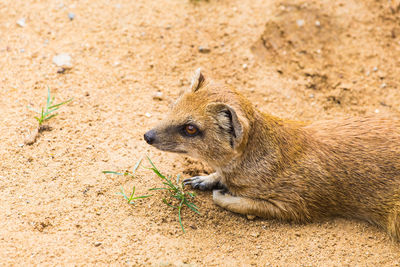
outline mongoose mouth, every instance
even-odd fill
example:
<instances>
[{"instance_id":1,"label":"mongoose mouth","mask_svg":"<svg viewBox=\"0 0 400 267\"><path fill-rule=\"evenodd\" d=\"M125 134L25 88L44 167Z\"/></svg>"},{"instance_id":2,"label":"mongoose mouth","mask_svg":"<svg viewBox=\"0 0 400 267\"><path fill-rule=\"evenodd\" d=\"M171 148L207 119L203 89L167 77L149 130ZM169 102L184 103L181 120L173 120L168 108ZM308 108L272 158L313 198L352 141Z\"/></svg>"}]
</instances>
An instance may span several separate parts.
<instances>
[{"instance_id":1,"label":"mongoose mouth","mask_svg":"<svg viewBox=\"0 0 400 267\"><path fill-rule=\"evenodd\" d=\"M152 146L153 146L160 150L167 152L171 152L176 153L185 154L189 153L187 151L178 149L170 148L160 147L156 145L158 144L152 144Z\"/></svg>"}]
</instances>

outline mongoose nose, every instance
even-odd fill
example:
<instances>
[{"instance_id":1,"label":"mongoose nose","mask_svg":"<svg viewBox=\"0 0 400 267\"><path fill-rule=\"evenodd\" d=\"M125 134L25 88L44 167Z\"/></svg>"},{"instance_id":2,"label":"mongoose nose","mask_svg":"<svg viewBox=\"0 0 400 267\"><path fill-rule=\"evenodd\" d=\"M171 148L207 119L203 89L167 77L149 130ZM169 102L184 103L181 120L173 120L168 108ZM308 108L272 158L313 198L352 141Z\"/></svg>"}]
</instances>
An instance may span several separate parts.
<instances>
[{"instance_id":1,"label":"mongoose nose","mask_svg":"<svg viewBox=\"0 0 400 267\"><path fill-rule=\"evenodd\" d=\"M155 140L156 134L155 130L151 130L149 131L144 134L144 138L147 143L149 144L153 144Z\"/></svg>"}]
</instances>

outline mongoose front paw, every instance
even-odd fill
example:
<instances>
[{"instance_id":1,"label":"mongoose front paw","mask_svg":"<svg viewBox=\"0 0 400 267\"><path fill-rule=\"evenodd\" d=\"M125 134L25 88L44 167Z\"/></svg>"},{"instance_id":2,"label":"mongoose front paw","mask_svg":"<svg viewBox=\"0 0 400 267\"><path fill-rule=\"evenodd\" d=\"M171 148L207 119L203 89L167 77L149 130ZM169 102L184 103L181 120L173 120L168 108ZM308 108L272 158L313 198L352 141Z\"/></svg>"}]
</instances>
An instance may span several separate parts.
<instances>
[{"instance_id":1,"label":"mongoose front paw","mask_svg":"<svg viewBox=\"0 0 400 267\"><path fill-rule=\"evenodd\" d=\"M208 176L196 176L184 180L183 183L185 185L190 185L193 187L192 188L201 190L205 191L206 190L211 190L217 187L219 182L208 178L210 177Z\"/></svg>"}]
</instances>

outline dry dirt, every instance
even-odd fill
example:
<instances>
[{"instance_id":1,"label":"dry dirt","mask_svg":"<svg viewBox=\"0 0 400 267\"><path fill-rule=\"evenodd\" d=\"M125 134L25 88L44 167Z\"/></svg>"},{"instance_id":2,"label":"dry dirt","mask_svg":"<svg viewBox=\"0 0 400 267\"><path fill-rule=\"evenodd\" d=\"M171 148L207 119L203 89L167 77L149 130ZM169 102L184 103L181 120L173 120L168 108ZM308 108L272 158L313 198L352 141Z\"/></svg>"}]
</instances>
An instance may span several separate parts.
<instances>
[{"instance_id":1,"label":"dry dirt","mask_svg":"<svg viewBox=\"0 0 400 267\"><path fill-rule=\"evenodd\" d=\"M296 225L261 219L250 220L213 206L210 192L199 192L196 201L201 211L201 217L184 210L183 221L187 231L184 235L179 227L176 213L161 202L162 193L157 193L151 198L129 205L117 193L122 185L127 191L135 184L138 194L146 194L148 188L160 186L160 180L147 169L140 168L136 179L102 174L102 170L131 170L140 156L148 154L163 172L171 174L184 173L184 177L210 170L200 163L177 155L160 152L145 144L142 134L154 125L168 109L168 105L188 83L191 73L199 66L203 67L209 77L223 81L239 89L263 111L289 119L308 120L379 113L391 117L400 117L400 1L327 1L218 0L202 1L174 0L168 1L130 0L108 1L80 1L2 0L0 4L0 133L0 265L101 265L105 264L170 266L236 265L379 266L400 266L400 245L391 242L384 232L363 222L339 219L305 225ZM59 101L74 97L73 102L61 108L59 116L49 122L53 130L43 132L33 145L21 145L37 125L27 105L37 108L44 104L48 86ZM58 53L70 53L74 67L61 74L51 61ZM20 27L16 22L24 17L27 25ZM155 92L162 92L162 100L153 99ZM199 53L199 46L209 49L209 53ZM70 11L76 15L72 21L67 17Z\"/></svg>"}]
</instances>

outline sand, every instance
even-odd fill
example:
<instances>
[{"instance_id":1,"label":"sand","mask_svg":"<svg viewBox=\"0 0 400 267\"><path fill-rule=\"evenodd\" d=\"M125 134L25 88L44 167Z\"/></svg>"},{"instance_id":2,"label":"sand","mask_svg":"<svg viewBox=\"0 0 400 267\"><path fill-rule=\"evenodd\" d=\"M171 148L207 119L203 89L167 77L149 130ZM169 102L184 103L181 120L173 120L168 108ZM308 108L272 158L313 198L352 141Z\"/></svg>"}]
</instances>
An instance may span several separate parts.
<instances>
[{"instance_id":1,"label":"sand","mask_svg":"<svg viewBox=\"0 0 400 267\"><path fill-rule=\"evenodd\" d=\"M181 90L187 87L193 71L202 66L206 76L235 86L262 111L285 118L308 121L330 118L376 114L400 118L400 10L398 1L273 1L269 0L211 1L172 0L168 1L104 1L41 1L0 1L0 165L0 265L71 265L238 266L242 265L267 266L391 266L400 265L400 245L392 242L382 230L363 222L335 218L306 225L299 225L261 219L251 220L214 206L210 192L198 192L195 202L200 208L201 216L183 209L183 223L186 228L185 235L180 229L176 212L162 203L163 193L159 192L130 206L118 193L122 185L129 192L134 185L138 195L148 194L147 188L160 186L160 181L149 169L139 168L135 178L102 174L103 170L123 171L132 169L140 156L149 155L163 173L174 175L182 173L184 178L197 174L211 172L210 168L195 160L156 150L143 142L143 134L161 119ZM58 102L74 97L72 102L60 108L59 115L48 122L52 129L41 133L32 145L24 145L24 140L38 128L28 105L38 109L45 104L48 87ZM71 66L63 70L53 63L53 57L64 53L71 56Z\"/></svg>"}]
</instances>

